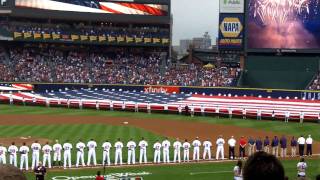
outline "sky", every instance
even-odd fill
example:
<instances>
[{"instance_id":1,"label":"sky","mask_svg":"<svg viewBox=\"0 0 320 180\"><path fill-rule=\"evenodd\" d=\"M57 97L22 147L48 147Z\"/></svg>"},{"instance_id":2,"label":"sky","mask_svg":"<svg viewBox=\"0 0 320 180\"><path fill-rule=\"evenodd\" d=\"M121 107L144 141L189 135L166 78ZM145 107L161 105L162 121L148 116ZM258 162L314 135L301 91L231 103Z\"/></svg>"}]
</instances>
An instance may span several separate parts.
<instances>
[{"instance_id":1,"label":"sky","mask_svg":"<svg viewBox=\"0 0 320 180\"><path fill-rule=\"evenodd\" d=\"M216 37L218 36L219 6L219 0L171 0L172 5L173 23L173 45L179 45L179 39L191 39L194 37L201 37L205 32L209 32L214 43Z\"/></svg>"}]
</instances>

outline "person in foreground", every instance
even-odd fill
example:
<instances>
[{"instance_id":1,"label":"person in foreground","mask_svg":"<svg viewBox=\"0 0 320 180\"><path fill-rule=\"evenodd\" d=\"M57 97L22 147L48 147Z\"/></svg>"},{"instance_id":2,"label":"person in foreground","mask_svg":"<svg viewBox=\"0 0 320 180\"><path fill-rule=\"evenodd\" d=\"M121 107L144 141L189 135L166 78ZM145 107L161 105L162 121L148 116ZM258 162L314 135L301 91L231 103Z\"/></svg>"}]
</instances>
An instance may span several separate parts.
<instances>
[{"instance_id":1,"label":"person in foreground","mask_svg":"<svg viewBox=\"0 0 320 180\"><path fill-rule=\"evenodd\" d=\"M43 165L41 161L39 161L38 166L34 169L35 177L36 175L36 180L44 180L45 178L46 173L46 169Z\"/></svg>"},{"instance_id":2,"label":"person in foreground","mask_svg":"<svg viewBox=\"0 0 320 180\"><path fill-rule=\"evenodd\" d=\"M235 166L233 171L234 173L234 180L243 180L242 176L242 172L243 168L242 165L242 161L240 160L238 160L236 166Z\"/></svg>"},{"instance_id":3,"label":"person in foreground","mask_svg":"<svg viewBox=\"0 0 320 180\"><path fill-rule=\"evenodd\" d=\"M269 179L276 180L284 180L285 176L284 169L281 163L275 156L268 154L265 152L256 152L256 153L249 157L243 169L243 180L271 180Z\"/></svg>"},{"instance_id":4,"label":"person in foreground","mask_svg":"<svg viewBox=\"0 0 320 180\"><path fill-rule=\"evenodd\" d=\"M0 180L5 180L9 179L16 180L27 180L27 179L23 172L17 168L11 165L0 165Z\"/></svg>"},{"instance_id":5,"label":"person in foreground","mask_svg":"<svg viewBox=\"0 0 320 180\"><path fill-rule=\"evenodd\" d=\"M104 180L104 176L100 174L102 173L99 171L97 171L96 180Z\"/></svg>"}]
</instances>

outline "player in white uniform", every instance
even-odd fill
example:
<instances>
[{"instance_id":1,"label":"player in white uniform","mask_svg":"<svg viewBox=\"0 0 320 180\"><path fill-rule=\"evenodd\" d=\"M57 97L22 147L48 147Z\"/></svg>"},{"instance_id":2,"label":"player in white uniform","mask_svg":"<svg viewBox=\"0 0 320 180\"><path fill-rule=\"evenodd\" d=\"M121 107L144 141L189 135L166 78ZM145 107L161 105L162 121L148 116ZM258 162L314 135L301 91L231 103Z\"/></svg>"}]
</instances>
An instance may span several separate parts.
<instances>
[{"instance_id":1,"label":"player in white uniform","mask_svg":"<svg viewBox=\"0 0 320 180\"><path fill-rule=\"evenodd\" d=\"M120 139L119 137L118 140L115 144L114 146L115 148L115 165L117 165L119 159L120 165L121 165L123 164L122 159L122 149L124 145L123 144Z\"/></svg>"},{"instance_id":2,"label":"player in white uniform","mask_svg":"<svg viewBox=\"0 0 320 180\"><path fill-rule=\"evenodd\" d=\"M6 164L6 156L7 148L1 145L3 144L0 144L0 145L0 164Z\"/></svg>"},{"instance_id":3,"label":"player in white uniform","mask_svg":"<svg viewBox=\"0 0 320 180\"><path fill-rule=\"evenodd\" d=\"M110 142L107 140L103 143L102 147L103 149L103 158L102 165L104 166L106 163L109 167L111 165L110 160L110 150L112 146Z\"/></svg>"},{"instance_id":4,"label":"player in white uniform","mask_svg":"<svg viewBox=\"0 0 320 180\"><path fill-rule=\"evenodd\" d=\"M9 156L9 163L14 166L17 167L17 156L18 148L13 141L12 143L8 148L8 153L10 153Z\"/></svg>"},{"instance_id":5,"label":"player in white uniform","mask_svg":"<svg viewBox=\"0 0 320 180\"><path fill-rule=\"evenodd\" d=\"M163 162L166 163L170 163L170 151L169 151L171 144L169 140L168 139L167 137L162 143L163 155Z\"/></svg>"},{"instance_id":6,"label":"player in white uniform","mask_svg":"<svg viewBox=\"0 0 320 180\"><path fill-rule=\"evenodd\" d=\"M150 103L147 103L147 110L148 114L151 114L151 107Z\"/></svg>"},{"instance_id":7,"label":"player in white uniform","mask_svg":"<svg viewBox=\"0 0 320 180\"><path fill-rule=\"evenodd\" d=\"M209 139L203 142L204 151L203 152L203 160L207 159L206 158L207 153L208 155L208 160L211 160L211 150L212 144Z\"/></svg>"},{"instance_id":8,"label":"player in white uniform","mask_svg":"<svg viewBox=\"0 0 320 180\"><path fill-rule=\"evenodd\" d=\"M233 111L232 107L229 107L228 109L229 119L232 119Z\"/></svg>"},{"instance_id":9,"label":"player in white uniform","mask_svg":"<svg viewBox=\"0 0 320 180\"><path fill-rule=\"evenodd\" d=\"M113 111L114 108L113 101L110 101L109 106L111 111Z\"/></svg>"},{"instance_id":10,"label":"player in white uniform","mask_svg":"<svg viewBox=\"0 0 320 180\"><path fill-rule=\"evenodd\" d=\"M99 101L96 101L96 110L100 110L100 105Z\"/></svg>"},{"instance_id":11,"label":"player in white uniform","mask_svg":"<svg viewBox=\"0 0 320 180\"><path fill-rule=\"evenodd\" d=\"M194 117L194 114L195 110L194 112L195 108L193 104L191 104L190 107L190 111L191 117Z\"/></svg>"},{"instance_id":12,"label":"player in white uniform","mask_svg":"<svg viewBox=\"0 0 320 180\"><path fill-rule=\"evenodd\" d=\"M261 116L262 114L261 109L257 109L257 120L261 120Z\"/></svg>"},{"instance_id":13,"label":"player in white uniform","mask_svg":"<svg viewBox=\"0 0 320 180\"><path fill-rule=\"evenodd\" d=\"M243 108L242 113L243 119L246 119L246 115L247 111L246 108Z\"/></svg>"},{"instance_id":14,"label":"player in white uniform","mask_svg":"<svg viewBox=\"0 0 320 180\"><path fill-rule=\"evenodd\" d=\"M173 142L174 154L174 158L173 162L176 163L176 162L180 163L181 161L181 149L182 145L180 141L179 142L179 138L178 137L174 143Z\"/></svg>"},{"instance_id":15,"label":"player in white uniform","mask_svg":"<svg viewBox=\"0 0 320 180\"><path fill-rule=\"evenodd\" d=\"M224 157L224 147L225 141L222 136L223 135L220 135L216 142L217 147L216 156L216 160L220 159L219 158L220 153L221 154L221 158L223 161Z\"/></svg>"},{"instance_id":16,"label":"player in white uniform","mask_svg":"<svg viewBox=\"0 0 320 180\"><path fill-rule=\"evenodd\" d=\"M52 148L49 144L49 142L47 142L46 145L45 144L42 148L43 154L43 166L46 166L47 161L48 162L48 166L46 167L51 168L51 156Z\"/></svg>"},{"instance_id":17,"label":"player in white uniform","mask_svg":"<svg viewBox=\"0 0 320 180\"><path fill-rule=\"evenodd\" d=\"M67 139L66 143L63 144L64 154L64 162L63 166L65 170L67 167L67 165L70 169L71 167L71 151L73 147L71 143L70 144L68 140Z\"/></svg>"},{"instance_id":18,"label":"player in white uniform","mask_svg":"<svg viewBox=\"0 0 320 180\"><path fill-rule=\"evenodd\" d=\"M182 113L182 106L180 104L178 107L178 112L180 116Z\"/></svg>"},{"instance_id":19,"label":"player in white uniform","mask_svg":"<svg viewBox=\"0 0 320 180\"><path fill-rule=\"evenodd\" d=\"M20 160L20 170L23 170L23 166L25 165L25 170L28 170L29 166L28 165L28 155L29 151L30 151L28 146L26 146L26 143L23 143L23 147L22 145L19 149L20 155L21 153Z\"/></svg>"},{"instance_id":20,"label":"player in white uniform","mask_svg":"<svg viewBox=\"0 0 320 180\"><path fill-rule=\"evenodd\" d=\"M200 151L201 141L200 143L198 136L192 143L193 148L194 146L193 151L193 160L199 161L200 159Z\"/></svg>"},{"instance_id":21,"label":"player in white uniform","mask_svg":"<svg viewBox=\"0 0 320 180\"><path fill-rule=\"evenodd\" d=\"M184 157L183 158L184 162L187 162L185 161L189 162L189 150L191 146L187 139L185 139L185 141L182 146L183 146Z\"/></svg>"},{"instance_id":22,"label":"player in white uniform","mask_svg":"<svg viewBox=\"0 0 320 180\"><path fill-rule=\"evenodd\" d=\"M36 139L35 144L34 142L31 146L32 152L32 164L31 169L33 169L38 166L39 162L40 154L41 146Z\"/></svg>"},{"instance_id":23,"label":"player in white uniform","mask_svg":"<svg viewBox=\"0 0 320 180\"><path fill-rule=\"evenodd\" d=\"M144 163L147 163L147 153L146 155L147 151L147 148L148 144L146 140L145 142L145 140L142 136L142 138L138 145L140 148L140 156L139 161L140 165L144 160Z\"/></svg>"},{"instance_id":24,"label":"player in white uniform","mask_svg":"<svg viewBox=\"0 0 320 180\"><path fill-rule=\"evenodd\" d=\"M128 153L128 157L127 164L131 164L129 163L135 164L135 153L136 143L132 140L134 139L129 139L131 140L127 143Z\"/></svg>"},{"instance_id":25,"label":"player in white uniform","mask_svg":"<svg viewBox=\"0 0 320 180\"><path fill-rule=\"evenodd\" d=\"M96 140L95 142L94 139L92 139L87 143L88 151L88 158L87 165L90 166L91 161L91 157L93 160L93 164L95 167L97 163L96 160L96 150L95 150L97 146Z\"/></svg>"},{"instance_id":26,"label":"player in white uniform","mask_svg":"<svg viewBox=\"0 0 320 180\"><path fill-rule=\"evenodd\" d=\"M58 166L61 166L61 154L62 146L57 139L56 142L53 146L53 153L54 151L53 158L53 165L55 166L56 163L58 163Z\"/></svg>"},{"instance_id":27,"label":"player in white uniform","mask_svg":"<svg viewBox=\"0 0 320 180\"><path fill-rule=\"evenodd\" d=\"M304 159L305 158L301 158L300 162L297 164L298 176L297 174L298 178L305 178L306 176L306 171L307 165Z\"/></svg>"},{"instance_id":28,"label":"player in white uniform","mask_svg":"<svg viewBox=\"0 0 320 180\"><path fill-rule=\"evenodd\" d=\"M87 166L85 165L84 156L84 151L86 147L86 145L82 142L81 138L78 143L76 145L77 152L76 167L78 167L81 161L81 164L83 167Z\"/></svg>"},{"instance_id":29,"label":"player in white uniform","mask_svg":"<svg viewBox=\"0 0 320 180\"><path fill-rule=\"evenodd\" d=\"M304 119L304 114L305 114L302 110L300 113L300 123L303 123Z\"/></svg>"},{"instance_id":30,"label":"player in white uniform","mask_svg":"<svg viewBox=\"0 0 320 180\"><path fill-rule=\"evenodd\" d=\"M285 122L288 123L289 121L290 116L290 112L287 110L285 113Z\"/></svg>"},{"instance_id":31,"label":"player in white uniform","mask_svg":"<svg viewBox=\"0 0 320 180\"><path fill-rule=\"evenodd\" d=\"M160 142L158 141L153 145L154 151L154 163L158 163L162 162L160 161L161 151L161 146L162 146Z\"/></svg>"}]
</instances>

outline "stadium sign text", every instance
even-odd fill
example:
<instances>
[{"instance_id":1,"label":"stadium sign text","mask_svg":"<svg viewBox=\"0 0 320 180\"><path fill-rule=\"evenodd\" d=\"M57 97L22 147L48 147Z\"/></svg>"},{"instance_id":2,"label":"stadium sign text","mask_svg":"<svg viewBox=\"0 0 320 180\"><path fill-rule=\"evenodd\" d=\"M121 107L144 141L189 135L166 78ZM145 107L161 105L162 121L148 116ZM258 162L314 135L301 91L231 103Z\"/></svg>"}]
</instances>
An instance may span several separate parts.
<instances>
[{"instance_id":1,"label":"stadium sign text","mask_svg":"<svg viewBox=\"0 0 320 180\"><path fill-rule=\"evenodd\" d=\"M244 0L220 0L220 13L244 13Z\"/></svg>"},{"instance_id":2,"label":"stadium sign text","mask_svg":"<svg viewBox=\"0 0 320 180\"><path fill-rule=\"evenodd\" d=\"M224 37L227 38L234 38L239 36L243 29L243 27L241 21L236 17L228 17L224 18L220 25L220 30Z\"/></svg>"},{"instance_id":3,"label":"stadium sign text","mask_svg":"<svg viewBox=\"0 0 320 180\"><path fill-rule=\"evenodd\" d=\"M126 173L113 173L103 176L108 180L118 180L119 178L128 179L136 179L136 177L141 176L151 175L151 173L147 172L140 172L134 173L128 172ZM52 180L88 180L95 179L96 176L92 175L88 175L90 176L58 176L52 177ZM130 178L131 177L133 178Z\"/></svg>"}]
</instances>

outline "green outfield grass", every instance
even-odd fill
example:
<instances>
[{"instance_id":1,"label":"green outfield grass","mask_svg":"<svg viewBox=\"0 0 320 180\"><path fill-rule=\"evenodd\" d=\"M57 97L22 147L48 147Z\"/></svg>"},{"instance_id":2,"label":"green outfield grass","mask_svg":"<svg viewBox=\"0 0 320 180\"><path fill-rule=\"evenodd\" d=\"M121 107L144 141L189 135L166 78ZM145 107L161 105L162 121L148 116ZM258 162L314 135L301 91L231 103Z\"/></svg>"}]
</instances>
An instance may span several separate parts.
<instances>
[{"instance_id":1,"label":"green outfield grass","mask_svg":"<svg viewBox=\"0 0 320 180\"><path fill-rule=\"evenodd\" d=\"M117 117L131 117L137 120L145 118L152 118L168 120L203 122L216 124L231 125L242 127L246 127L270 131L281 134L288 134L297 136L302 135L312 134L315 140L320 141L319 124L311 123L306 123L302 124L296 123L286 123L275 121L263 121L235 119L230 120L222 118L218 119L213 117L189 117L176 115L154 114L123 112L117 112L89 110L85 110L58 108L34 107L0 105L0 114L36 114L60 116L94 116ZM0 137L10 137L31 136L41 138L46 138L51 140L58 139L62 142L68 139L74 144L81 138L86 141L94 137L100 146L103 141L107 139L113 142L118 138L122 138L125 143L131 136L137 142L143 135L151 144L159 138L163 140L163 137L145 130L128 126L114 126L103 124L75 124L73 125L44 125L32 126L28 125L10 126L0 126ZM231 171L235 163L221 163L217 164L204 164L188 165L152 167L116 168L107 169L107 172L113 173L116 172L140 172L145 171L153 174L144 177L146 179L204 179L202 180L211 179L232 179L232 173L227 171ZM69 170L67 171L54 173L49 171L49 177L64 175L71 176L94 175L96 170ZM309 166L308 173L313 180L315 175L320 172L320 159L315 160L308 160ZM297 161L289 160L291 161L283 161L285 166L287 175L292 179L296 176L296 165ZM101 163L102 155L101 149L97 149L97 155L98 163ZM204 174L190 175L190 172L198 173L205 172L218 172L214 174ZM153 152L150 147L148 150L148 158L150 161L153 157ZM126 150L123 151L124 163L126 160ZM32 174L28 174L28 179L34 179ZM75 153L73 153L73 165L75 161ZM110 157L114 157L113 152Z\"/></svg>"},{"instance_id":2,"label":"green outfield grass","mask_svg":"<svg viewBox=\"0 0 320 180\"><path fill-rule=\"evenodd\" d=\"M233 178L233 174L232 171L235 164L236 163L230 162L226 163L217 163L199 164L185 165L158 166L140 167L118 168L106 168L106 174L115 173L121 173L132 172L130 173L147 172L152 174L143 176L145 180L164 180L162 179L187 180L199 179L204 180L229 180ZM95 175L98 170L103 171L102 167L101 169L72 170L60 172L48 172L48 179L52 179L53 177L60 176L76 177L83 176L91 176ZM320 173L320 167L319 160L308 160L307 162L309 166L307 170L307 174L310 180L314 180L316 175ZM296 168L297 161L292 160L282 161L285 168L286 174L291 180L295 179L297 173ZM34 179L34 175L31 173L26 174L29 180Z\"/></svg>"}]
</instances>

